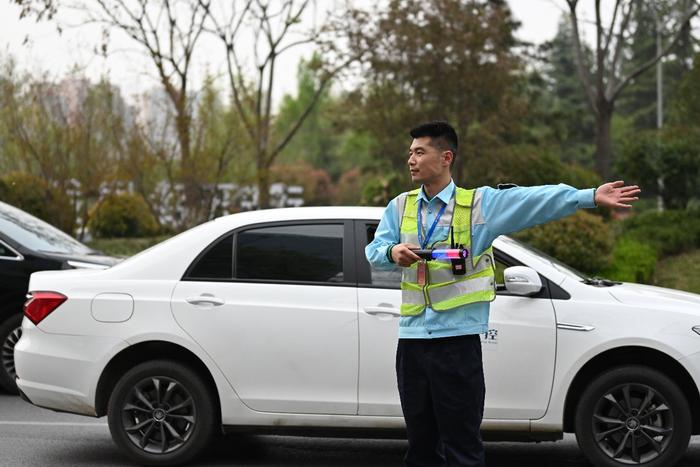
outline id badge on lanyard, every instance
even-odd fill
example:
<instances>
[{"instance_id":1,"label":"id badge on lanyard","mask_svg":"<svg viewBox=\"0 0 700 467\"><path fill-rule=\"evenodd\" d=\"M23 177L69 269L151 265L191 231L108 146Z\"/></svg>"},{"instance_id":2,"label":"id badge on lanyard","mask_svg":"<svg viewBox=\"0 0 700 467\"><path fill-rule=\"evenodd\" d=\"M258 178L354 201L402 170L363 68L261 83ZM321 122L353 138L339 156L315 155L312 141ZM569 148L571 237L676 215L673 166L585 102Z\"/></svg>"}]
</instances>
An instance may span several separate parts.
<instances>
[{"instance_id":1,"label":"id badge on lanyard","mask_svg":"<svg viewBox=\"0 0 700 467\"><path fill-rule=\"evenodd\" d=\"M423 233L422 216L423 200L420 198L419 203L417 217L417 224L418 239L421 249L426 249L438 223L441 217L446 210L447 204L444 203L426 234L425 240L421 238ZM417 263L417 283L422 286L427 283L427 261L423 259Z\"/></svg>"}]
</instances>

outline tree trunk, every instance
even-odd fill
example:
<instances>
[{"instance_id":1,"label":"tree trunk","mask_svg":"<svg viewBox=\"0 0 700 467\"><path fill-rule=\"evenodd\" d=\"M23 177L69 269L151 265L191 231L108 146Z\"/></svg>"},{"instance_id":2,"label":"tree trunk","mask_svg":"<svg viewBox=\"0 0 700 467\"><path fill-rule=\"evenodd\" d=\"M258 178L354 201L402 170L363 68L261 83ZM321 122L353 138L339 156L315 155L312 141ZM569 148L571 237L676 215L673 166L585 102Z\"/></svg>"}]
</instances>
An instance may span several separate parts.
<instances>
[{"instance_id":1,"label":"tree trunk","mask_svg":"<svg viewBox=\"0 0 700 467\"><path fill-rule=\"evenodd\" d=\"M606 102L598 105L596 144L596 151L595 156L596 170L604 181L608 180L611 174L612 147L611 146L611 128L614 105Z\"/></svg>"},{"instance_id":2,"label":"tree trunk","mask_svg":"<svg viewBox=\"0 0 700 467\"><path fill-rule=\"evenodd\" d=\"M191 154L190 128L191 124L190 117L183 105L177 109L176 124L180 149L181 167L181 180L183 184L185 201L184 202L187 213L180 227L188 228L197 224L200 220L200 198L199 184L197 183L195 169Z\"/></svg>"},{"instance_id":3,"label":"tree trunk","mask_svg":"<svg viewBox=\"0 0 700 467\"><path fill-rule=\"evenodd\" d=\"M266 209L270 207L270 200L269 193L270 187L269 172L269 168L264 165L258 168L257 174L258 198L258 209Z\"/></svg>"}]
</instances>

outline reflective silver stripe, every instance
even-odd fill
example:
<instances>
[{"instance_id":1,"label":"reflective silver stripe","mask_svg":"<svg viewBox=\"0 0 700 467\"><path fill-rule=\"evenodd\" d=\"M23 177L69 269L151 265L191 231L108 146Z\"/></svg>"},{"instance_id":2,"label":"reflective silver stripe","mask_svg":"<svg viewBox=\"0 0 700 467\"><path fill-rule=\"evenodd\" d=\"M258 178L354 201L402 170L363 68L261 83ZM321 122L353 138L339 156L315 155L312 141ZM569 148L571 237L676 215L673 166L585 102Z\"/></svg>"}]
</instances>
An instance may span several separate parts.
<instances>
[{"instance_id":1,"label":"reflective silver stripe","mask_svg":"<svg viewBox=\"0 0 700 467\"><path fill-rule=\"evenodd\" d=\"M452 196L446 207L445 211L441 217L440 222L439 220L438 225L443 227L447 226L448 227L452 224L452 220L454 212L455 202L455 196Z\"/></svg>"},{"instance_id":2,"label":"reflective silver stripe","mask_svg":"<svg viewBox=\"0 0 700 467\"><path fill-rule=\"evenodd\" d=\"M402 304L425 304L425 299L422 291L411 290L407 290L403 289L402 292Z\"/></svg>"},{"instance_id":3,"label":"reflective silver stripe","mask_svg":"<svg viewBox=\"0 0 700 467\"><path fill-rule=\"evenodd\" d=\"M428 270L428 277L429 283L434 284L449 282L455 280L455 277L452 273L451 265L449 268L431 269Z\"/></svg>"},{"instance_id":4,"label":"reflective silver stripe","mask_svg":"<svg viewBox=\"0 0 700 467\"><path fill-rule=\"evenodd\" d=\"M460 280L465 277L464 275L454 276L451 267L446 268L434 269L428 269L428 284L437 284L449 282L456 280ZM402 282L417 283L417 270L414 268L404 268L402 272ZM475 272L465 274L468 276L477 273Z\"/></svg>"},{"instance_id":5,"label":"reflective silver stripe","mask_svg":"<svg viewBox=\"0 0 700 467\"><path fill-rule=\"evenodd\" d=\"M477 189L474 194L472 205L471 209L472 209L471 215L472 221L472 226L475 225L484 224L485 222L483 217L482 206L482 195L481 190Z\"/></svg>"},{"instance_id":6,"label":"reflective silver stripe","mask_svg":"<svg viewBox=\"0 0 700 467\"><path fill-rule=\"evenodd\" d=\"M416 283L417 279L417 267L404 267L406 268L402 268L402 282Z\"/></svg>"},{"instance_id":7,"label":"reflective silver stripe","mask_svg":"<svg viewBox=\"0 0 700 467\"><path fill-rule=\"evenodd\" d=\"M417 245L418 243L418 239L417 234L411 233L403 233L400 235L401 243L411 243Z\"/></svg>"},{"instance_id":8,"label":"reflective silver stripe","mask_svg":"<svg viewBox=\"0 0 700 467\"><path fill-rule=\"evenodd\" d=\"M398 196L397 201L398 223L398 227L400 231L405 208L406 200L408 196L408 192L404 192Z\"/></svg>"},{"instance_id":9,"label":"reflective silver stripe","mask_svg":"<svg viewBox=\"0 0 700 467\"><path fill-rule=\"evenodd\" d=\"M456 282L452 284L430 290L429 291L429 296L432 303L437 303L451 299L462 295L476 292L489 291L493 289L494 285L494 278L489 276L485 276L472 279Z\"/></svg>"}]
</instances>

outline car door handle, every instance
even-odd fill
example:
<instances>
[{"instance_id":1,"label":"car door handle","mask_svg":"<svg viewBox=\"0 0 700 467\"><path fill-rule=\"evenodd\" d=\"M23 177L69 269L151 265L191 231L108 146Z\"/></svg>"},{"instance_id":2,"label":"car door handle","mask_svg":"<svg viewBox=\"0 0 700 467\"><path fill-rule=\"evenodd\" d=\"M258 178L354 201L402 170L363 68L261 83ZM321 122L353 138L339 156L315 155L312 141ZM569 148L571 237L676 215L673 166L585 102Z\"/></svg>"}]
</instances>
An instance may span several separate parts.
<instances>
[{"instance_id":1,"label":"car door handle","mask_svg":"<svg viewBox=\"0 0 700 467\"><path fill-rule=\"evenodd\" d=\"M225 304L225 300L214 296L209 294L202 294L201 296L188 298L186 300L187 303L194 305L205 305L220 306Z\"/></svg>"},{"instance_id":2,"label":"car door handle","mask_svg":"<svg viewBox=\"0 0 700 467\"><path fill-rule=\"evenodd\" d=\"M391 307L365 307L364 310L367 314L372 315L389 315L397 317L401 316L400 312L398 309Z\"/></svg>"}]
</instances>

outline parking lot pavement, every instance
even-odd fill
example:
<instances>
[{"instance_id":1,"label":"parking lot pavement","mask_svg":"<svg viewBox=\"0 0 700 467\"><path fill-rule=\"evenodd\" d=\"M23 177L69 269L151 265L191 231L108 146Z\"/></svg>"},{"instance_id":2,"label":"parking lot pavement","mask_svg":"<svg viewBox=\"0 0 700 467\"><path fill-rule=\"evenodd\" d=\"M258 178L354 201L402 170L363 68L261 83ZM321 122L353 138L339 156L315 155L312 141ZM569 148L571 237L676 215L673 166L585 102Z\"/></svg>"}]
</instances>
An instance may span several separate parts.
<instances>
[{"instance_id":1,"label":"parking lot pavement","mask_svg":"<svg viewBox=\"0 0 700 467\"><path fill-rule=\"evenodd\" d=\"M105 418L97 419L57 413L32 406L15 396L0 393L0 466L22 467L27 466L124 466L131 465L112 442ZM284 436L228 435L217 440L194 466L334 466L345 467L358 466L377 467L400 466L406 446L405 440L380 440L333 438L308 438ZM572 436L568 434L563 441L552 443L486 443L487 463L488 467L589 467ZM694 437L688 453L678 467L697 467L700 463L700 437Z\"/></svg>"}]
</instances>

